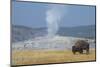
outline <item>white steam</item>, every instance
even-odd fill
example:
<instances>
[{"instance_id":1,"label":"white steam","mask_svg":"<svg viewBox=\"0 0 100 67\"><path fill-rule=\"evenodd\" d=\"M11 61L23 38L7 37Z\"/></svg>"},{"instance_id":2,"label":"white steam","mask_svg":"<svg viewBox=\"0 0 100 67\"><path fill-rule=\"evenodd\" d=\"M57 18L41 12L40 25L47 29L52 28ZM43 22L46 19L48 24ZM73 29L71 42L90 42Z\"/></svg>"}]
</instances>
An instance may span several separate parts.
<instances>
[{"instance_id":1,"label":"white steam","mask_svg":"<svg viewBox=\"0 0 100 67\"><path fill-rule=\"evenodd\" d=\"M48 33L48 37L54 37L52 36L56 35L57 32L59 28L59 23L63 17L64 15L65 10L65 6L63 5L52 5L48 6L49 8L46 13L46 19L48 30L47 29Z\"/></svg>"}]
</instances>

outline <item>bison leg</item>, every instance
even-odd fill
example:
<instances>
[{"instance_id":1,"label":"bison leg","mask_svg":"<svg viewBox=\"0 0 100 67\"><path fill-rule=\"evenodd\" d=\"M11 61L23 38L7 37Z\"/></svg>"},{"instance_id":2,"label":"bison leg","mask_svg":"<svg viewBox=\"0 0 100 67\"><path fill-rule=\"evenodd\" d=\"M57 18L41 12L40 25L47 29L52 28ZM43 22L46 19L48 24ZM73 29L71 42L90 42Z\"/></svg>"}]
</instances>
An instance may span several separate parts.
<instances>
[{"instance_id":1,"label":"bison leg","mask_svg":"<svg viewBox=\"0 0 100 67\"><path fill-rule=\"evenodd\" d=\"M81 48L79 52L81 54L83 54L83 49Z\"/></svg>"},{"instance_id":2,"label":"bison leg","mask_svg":"<svg viewBox=\"0 0 100 67\"><path fill-rule=\"evenodd\" d=\"M72 46L72 51L74 55L76 53L76 49L75 46Z\"/></svg>"},{"instance_id":3,"label":"bison leg","mask_svg":"<svg viewBox=\"0 0 100 67\"><path fill-rule=\"evenodd\" d=\"M76 54L76 51L73 51L73 54Z\"/></svg>"},{"instance_id":4,"label":"bison leg","mask_svg":"<svg viewBox=\"0 0 100 67\"><path fill-rule=\"evenodd\" d=\"M88 45L86 50L86 54L89 54L89 45Z\"/></svg>"},{"instance_id":5,"label":"bison leg","mask_svg":"<svg viewBox=\"0 0 100 67\"><path fill-rule=\"evenodd\" d=\"M89 54L89 49L86 49L86 54Z\"/></svg>"}]
</instances>

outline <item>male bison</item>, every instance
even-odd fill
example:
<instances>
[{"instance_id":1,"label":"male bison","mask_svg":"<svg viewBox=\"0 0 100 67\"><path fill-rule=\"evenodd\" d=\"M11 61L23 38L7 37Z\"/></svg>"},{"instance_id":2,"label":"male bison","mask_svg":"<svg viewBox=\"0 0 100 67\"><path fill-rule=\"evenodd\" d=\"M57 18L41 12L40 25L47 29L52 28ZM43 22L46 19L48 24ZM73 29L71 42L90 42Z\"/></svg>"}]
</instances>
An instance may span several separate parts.
<instances>
[{"instance_id":1,"label":"male bison","mask_svg":"<svg viewBox=\"0 0 100 67\"><path fill-rule=\"evenodd\" d=\"M89 54L89 43L83 40L79 40L74 44L76 45L72 46L72 51L74 55L77 51L78 52L81 54L83 53L83 50L86 50L86 54Z\"/></svg>"}]
</instances>

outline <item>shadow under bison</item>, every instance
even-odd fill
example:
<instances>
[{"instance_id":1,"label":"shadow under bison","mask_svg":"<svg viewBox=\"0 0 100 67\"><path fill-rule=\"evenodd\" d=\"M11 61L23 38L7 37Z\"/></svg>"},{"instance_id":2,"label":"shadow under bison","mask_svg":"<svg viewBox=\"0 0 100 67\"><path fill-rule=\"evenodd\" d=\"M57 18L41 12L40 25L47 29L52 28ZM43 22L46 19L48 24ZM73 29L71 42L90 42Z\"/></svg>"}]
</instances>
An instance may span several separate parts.
<instances>
[{"instance_id":1,"label":"shadow under bison","mask_svg":"<svg viewBox=\"0 0 100 67\"><path fill-rule=\"evenodd\" d=\"M83 40L79 40L74 44L76 45L72 46L72 51L74 55L76 52L80 52L78 53L83 54L83 50L86 50L86 54L89 54L89 43Z\"/></svg>"}]
</instances>

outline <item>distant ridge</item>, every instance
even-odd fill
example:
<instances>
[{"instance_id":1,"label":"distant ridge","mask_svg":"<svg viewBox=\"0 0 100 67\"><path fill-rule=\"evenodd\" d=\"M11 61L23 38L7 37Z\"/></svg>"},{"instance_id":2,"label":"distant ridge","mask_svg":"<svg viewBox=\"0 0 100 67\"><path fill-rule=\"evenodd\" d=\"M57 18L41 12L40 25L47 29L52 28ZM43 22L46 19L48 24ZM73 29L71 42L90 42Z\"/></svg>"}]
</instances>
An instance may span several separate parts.
<instances>
[{"instance_id":1,"label":"distant ridge","mask_svg":"<svg viewBox=\"0 0 100 67\"><path fill-rule=\"evenodd\" d=\"M46 33L43 32L45 32L44 28L42 29L39 28L38 30L37 28L35 29L28 27L20 25L12 25L12 42L24 41L25 40L31 39L38 36L42 36ZM44 34L43 35L43 33L44 33Z\"/></svg>"},{"instance_id":2,"label":"distant ridge","mask_svg":"<svg viewBox=\"0 0 100 67\"><path fill-rule=\"evenodd\" d=\"M65 36L70 36L77 37L90 38L95 38L95 25L86 25L88 26L84 26L70 27L61 27L58 33L59 34ZM62 32L63 32L63 33L62 34Z\"/></svg>"},{"instance_id":3,"label":"distant ridge","mask_svg":"<svg viewBox=\"0 0 100 67\"><path fill-rule=\"evenodd\" d=\"M15 42L22 41L34 38L40 36L44 36L48 33L47 32L46 30L48 30L44 27L43 29L43 27L39 28L33 28L20 25L12 25L12 42ZM90 38L95 38L95 25L86 25L88 26L84 26L72 27L60 27L58 33L57 34L61 36L70 36L77 37Z\"/></svg>"}]
</instances>

